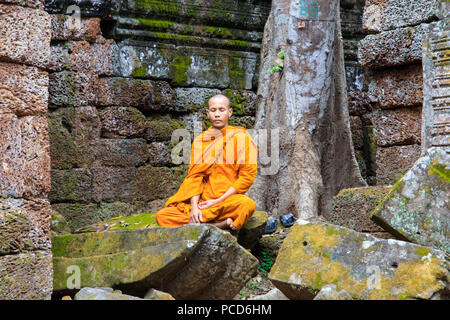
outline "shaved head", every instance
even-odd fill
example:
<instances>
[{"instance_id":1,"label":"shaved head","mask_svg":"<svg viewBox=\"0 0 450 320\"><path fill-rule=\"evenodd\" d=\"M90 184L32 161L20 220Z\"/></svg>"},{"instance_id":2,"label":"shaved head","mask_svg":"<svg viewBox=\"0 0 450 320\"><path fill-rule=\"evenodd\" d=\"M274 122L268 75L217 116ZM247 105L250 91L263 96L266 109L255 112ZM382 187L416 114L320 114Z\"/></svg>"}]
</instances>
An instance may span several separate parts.
<instances>
[{"instance_id":1,"label":"shaved head","mask_svg":"<svg viewBox=\"0 0 450 320\"><path fill-rule=\"evenodd\" d=\"M221 102L226 103L226 106L229 107L230 107L231 103L230 99L224 95L222 94L218 94L210 98L208 103L210 106L212 102L221 103Z\"/></svg>"}]
</instances>

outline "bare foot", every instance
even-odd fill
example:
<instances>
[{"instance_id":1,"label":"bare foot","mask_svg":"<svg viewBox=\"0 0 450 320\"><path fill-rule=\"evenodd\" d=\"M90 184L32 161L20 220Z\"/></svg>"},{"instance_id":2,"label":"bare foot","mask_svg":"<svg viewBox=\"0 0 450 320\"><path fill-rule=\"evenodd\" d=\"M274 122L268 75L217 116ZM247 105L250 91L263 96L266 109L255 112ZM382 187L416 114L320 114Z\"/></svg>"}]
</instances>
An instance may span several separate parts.
<instances>
[{"instance_id":1,"label":"bare foot","mask_svg":"<svg viewBox=\"0 0 450 320\"><path fill-rule=\"evenodd\" d=\"M210 223L213 225L221 229L226 229L237 230L235 226L233 224L234 221L230 218L226 218L228 219L218 222L214 223Z\"/></svg>"}]
</instances>

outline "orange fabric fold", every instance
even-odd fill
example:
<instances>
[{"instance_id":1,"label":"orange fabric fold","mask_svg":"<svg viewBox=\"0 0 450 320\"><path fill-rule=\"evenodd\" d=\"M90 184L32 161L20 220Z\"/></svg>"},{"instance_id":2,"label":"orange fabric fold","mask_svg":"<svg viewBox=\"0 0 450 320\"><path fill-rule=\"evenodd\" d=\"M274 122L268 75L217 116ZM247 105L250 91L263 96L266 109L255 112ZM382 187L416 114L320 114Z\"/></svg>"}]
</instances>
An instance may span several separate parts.
<instances>
[{"instance_id":1,"label":"orange fabric fold","mask_svg":"<svg viewBox=\"0 0 450 320\"><path fill-rule=\"evenodd\" d=\"M233 185L239 195L248 191L253 182L257 172L257 146L245 128L241 127L228 126L219 130L211 127L195 138L191 150L190 164L187 175L176 193L166 201L164 208L174 207L184 216L179 222L184 225L190 213L190 200L193 196L200 195L200 201L219 198L223 194ZM206 221L218 221L229 197L225 201L214 206L214 210L201 211ZM245 200L245 212L254 207ZM177 221L166 226L178 226ZM245 215L247 220L251 215L247 212ZM229 216L237 217L226 210ZM173 208L166 212L174 212ZM242 224L246 221L242 221L238 224Z\"/></svg>"}]
</instances>

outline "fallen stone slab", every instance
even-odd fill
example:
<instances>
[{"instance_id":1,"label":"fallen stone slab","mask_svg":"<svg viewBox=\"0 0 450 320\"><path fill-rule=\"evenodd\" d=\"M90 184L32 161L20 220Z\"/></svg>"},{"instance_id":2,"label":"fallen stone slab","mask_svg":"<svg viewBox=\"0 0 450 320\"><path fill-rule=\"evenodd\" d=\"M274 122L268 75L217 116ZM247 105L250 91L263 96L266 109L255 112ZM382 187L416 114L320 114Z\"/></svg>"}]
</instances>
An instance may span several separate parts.
<instances>
[{"instance_id":1,"label":"fallen stone slab","mask_svg":"<svg viewBox=\"0 0 450 320\"><path fill-rule=\"evenodd\" d=\"M141 298L151 287L169 293L176 299L232 299L255 273L259 261L242 247L230 233L210 225L187 225L176 228L157 227L133 230L113 230L56 236L52 238L52 244L54 272L54 292L67 289L75 275L73 267L78 271L81 287L111 287Z\"/></svg>"},{"instance_id":2,"label":"fallen stone slab","mask_svg":"<svg viewBox=\"0 0 450 320\"><path fill-rule=\"evenodd\" d=\"M111 288L107 287L97 288L84 287L74 296L74 300L143 300L145 299L124 294L119 290L115 290Z\"/></svg>"},{"instance_id":3,"label":"fallen stone slab","mask_svg":"<svg viewBox=\"0 0 450 320\"><path fill-rule=\"evenodd\" d=\"M450 289L450 274L444 252L438 250L406 242L390 239L381 239L343 227L321 222L311 222L303 220L298 220L281 247L276 261L269 274L269 278L275 286L283 292L289 299L313 299L325 284L335 284L337 291L346 290L353 299L371 300L375 299L386 300L409 299L436 299L448 297Z\"/></svg>"},{"instance_id":4,"label":"fallen stone slab","mask_svg":"<svg viewBox=\"0 0 450 320\"><path fill-rule=\"evenodd\" d=\"M279 289L275 288L265 294L253 297L249 300L289 300Z\"/></svg>"},{"instance_id":5,"label":"fallen stone slab","mask_svg":"<svg viewBox=\"0 0 450 320\"><path fill-rule=\"evenodd\" d=\"M329 284L324 286L323 286L319 293L315 296L313 300L352 300L352 297L344 290L342 290L338 292L335 284Z\"/></svg>"},{"instance_id":6,"label":"fallen stone slab","mask_svg":"<svg viewBox=\"0 0 450 320\"><path fill-rule=\"evenodd\" d=\"M80 228L75 231L75 233L96 232L110 230L130 230L143 229L153 227L159 227L159 226L156 220L156 213L145 213L143 214L138 214L127 216L120 216L112 218L106 221L89 226ZM232 234L236 236L239 244L248 250L252 250L264 233L268 217L267 213L263 211L256 211L238 232Z\"/></svg>"},{"instance_id":7,"label":"fallen stone slab","mask_svg":"<svg viewBox=\"0 0 450 320\"><path fill-rule=\"evenodd\" d=\"M419 158L412 167L392 188L387 196L375 209L370 218L392 234L405 240L420 244L430 246L442 250L448 254L450 253L450 210L449 205L450 183L449 177L450 155L444 148L430 148L425 155Z\"/></svg>"}]
</instances>

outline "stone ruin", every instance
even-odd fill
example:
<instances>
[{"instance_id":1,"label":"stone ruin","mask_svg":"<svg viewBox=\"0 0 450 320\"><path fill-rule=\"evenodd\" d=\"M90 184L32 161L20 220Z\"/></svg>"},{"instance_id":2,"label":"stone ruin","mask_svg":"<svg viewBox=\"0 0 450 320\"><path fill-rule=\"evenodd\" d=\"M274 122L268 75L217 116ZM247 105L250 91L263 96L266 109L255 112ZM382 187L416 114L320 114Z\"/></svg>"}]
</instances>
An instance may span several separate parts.
<instances>
[{"instance_id":1,"label":"stone ruin","mask_svg":"<svg viewBox=\"0 0 450 320\"><path fill-rule=\"evenodd\" d=\"M234 0L205 2L200 6L194 1L82 1L0 0L0 195L0 299L50 299L53 289L53 274L50 227L58 216L67 221L68 232L116 217L158 211L168 196L176 191L186 172L186 165L174 165L170 159L172 131L179 128L194 129L194 122L199 121L204 129L209 125L202 112L208 97L221 92L231 98L235 116L231 124L253 128L258 99L256 95L261 44L265 24L271 5L269 0L249 1ZM398 210L390 203L398 204L390 186L423 183L413 166L430 166L442 173L442 165L448 164L448 98L445 32L437 30L445 19L439 12L440 1L403 1L341 0L341 18L347 86L353 144L362 176L371 187L354 190L344 190L337 196L330 222L382 238L396 237L443 250L448 246L448 228L439 223L448 221L448 177L443 189L435 188L429 197L425 196L417 201L436 206L431 220L414 220L404 229L398 228ZM72 19L78 15L67 11L69 3L80 7L80 21ZM432 162L435 150L440 150L437 163ZM421 50L427 36L429 45ZM369 219L378 204L377 212Z\"/></svg>"}]
</instances>

